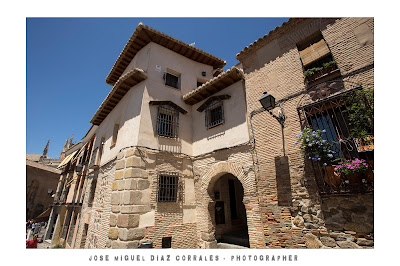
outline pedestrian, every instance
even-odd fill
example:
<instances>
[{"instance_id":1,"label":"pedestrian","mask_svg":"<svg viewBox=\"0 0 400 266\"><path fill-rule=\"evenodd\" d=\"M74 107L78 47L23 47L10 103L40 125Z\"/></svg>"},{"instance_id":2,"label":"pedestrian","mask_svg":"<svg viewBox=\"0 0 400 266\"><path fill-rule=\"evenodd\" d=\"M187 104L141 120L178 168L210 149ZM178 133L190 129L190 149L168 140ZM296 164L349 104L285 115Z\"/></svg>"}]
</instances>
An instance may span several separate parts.
<instances>
[{"instance_id":1,"label":"pedestrian","mask_svg":"<svg viewBox=\"0 0 400 266\"><path fill-rule=\"evenodd\" d=\"M34 234L36 228L36 224L34 223L33 222L31 227Z\"/></svg>"},{"instance_id":2,"label":"pedestrian","mask_svg":"<svg viewBox=\"0 0 400 266\"><path fill-rule=\"evenodd\" d=\"M36 234L34 234L32 239L27 240L26 243L26 248L37 248L37 243L39 242L38 237L38 235Z\"/></svg>"},{"instance_id":3,"label":"pedestrian","mask_svg":"<svg viewBox=\"0 0 400 266\"><path fill-rule=\"evenodd\" d=\"M41 227L40 223L36 223L35 226L34 234L38 234L40 231Z\"/></svg>"}]
</instances>

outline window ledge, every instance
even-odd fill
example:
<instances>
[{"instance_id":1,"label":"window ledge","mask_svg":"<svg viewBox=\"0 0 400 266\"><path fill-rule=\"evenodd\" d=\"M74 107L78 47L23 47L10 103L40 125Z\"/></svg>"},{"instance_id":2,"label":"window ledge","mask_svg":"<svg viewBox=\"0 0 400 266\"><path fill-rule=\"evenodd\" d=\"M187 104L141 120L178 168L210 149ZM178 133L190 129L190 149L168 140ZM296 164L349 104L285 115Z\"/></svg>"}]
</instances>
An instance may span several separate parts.
<instances>
[{"instance_id":1,"label":"window ledge","mask_svg":"<svg viewBox=\"0 0 400 266\"><path fill-rule=\"evenodd\" d=\"M157 135L157 137L165 139L173 140L177 140L179 138L177 137L170 137Z\"/></svg>"},{"instance_id":2,"label":"window ledge","mask_svg":"<svg viewBox=\"0 0 400 266\"><path fill-rule=\"evenodd\" d=\"M179 91L182 91L180 90L182 89L178 88L164 84L165 86L165 87Z\"/></svg>"},{"instance_id":3,"label":"window ledge","mask_svg":"<svg viewBox=\"0 0 400 266\"><path fill-rule=\"evenodd\" d=\"M326 81L330 79L335 78L339 76L340 76L340 70L337 68L327 73L322 74L322 72L320 75L316 75L316 77L314 78L307 78L307 82L306 80L308 86L311 86L321 82Z\"/></svg>"},{"instance_id":4,"label":"window ledge","mask_svg":"<svg viewBox=\"0 0 400 266\"><path fill-rule=\"evenodd\" d=\"M225 124L223 123L207 128L207 130L211 130L222 126Z\"/></svg>"}]
</instances>

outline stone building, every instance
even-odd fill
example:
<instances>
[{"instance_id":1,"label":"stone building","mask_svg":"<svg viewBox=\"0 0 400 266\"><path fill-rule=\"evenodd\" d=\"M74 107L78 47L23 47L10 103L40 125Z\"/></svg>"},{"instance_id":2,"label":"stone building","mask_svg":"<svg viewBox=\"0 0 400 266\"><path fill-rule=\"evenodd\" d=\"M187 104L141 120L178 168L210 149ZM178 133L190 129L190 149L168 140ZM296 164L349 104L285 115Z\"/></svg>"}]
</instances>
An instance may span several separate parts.
<instances>
[{"instance_id":1,"label":"stone building","mask_svg":"<svg viewBox=\"0 0 400 266\"><path fill-rule=\"evenodd\" d=\"M54 168L34 162L35 161L26 160L26 186L27 184L26 193L26 219L34 219L49 208L50 208L53 202L52 195L55 193L59 179L60 171Z\"/></svg>"},{"instance_id":2,"label":"stone building","mask_svg":"<svg viewBox=\"0 0 400 266\"><path fill-rule=\"evenodd\" d=\"M367 183L368 191L363 190L356 194L345 186L329 191L323 181L323 169L306 160L303 153L292 144L303 127L320 119L316 111L310 111L310 107L319 106L326 112L340 106L331 99L339 99L359 88L359 82L373 85L373 19L291 19L237 54L240 64L222 72L225 61L142 24L138 25L106 78L112 89L91 119L93 125L75 151L69 150L59 167L62 171L47 235L56 244L62 244L69 248L136 248L149 240L155 248L213 248L222 247L228 243L251 248L357 247L371 244L373 229L373 187ZM303 72L334 59L336 63L329 73L305 80ZM258 101L265 91L274 96L279 106L265 112ZM346 151L338 146L337 157ZM368 152L367 159L373 158L373 152Z\"/></svg>"},{"instance_id":3,"label":"stone building","mask_svg":"<svg viewBox=\"0 0 400 266\"><path fill-rule=\"evenodd\" d=\"M26 219L33 219L40 215L51 207L53 201L52 197L56 190L60 173L56 168L60 161L56 159L53 159L47 156L50 139L44 149L42 154L26 154L26 186L27 184L26 193Z\"/></svg>"}]
</instances>

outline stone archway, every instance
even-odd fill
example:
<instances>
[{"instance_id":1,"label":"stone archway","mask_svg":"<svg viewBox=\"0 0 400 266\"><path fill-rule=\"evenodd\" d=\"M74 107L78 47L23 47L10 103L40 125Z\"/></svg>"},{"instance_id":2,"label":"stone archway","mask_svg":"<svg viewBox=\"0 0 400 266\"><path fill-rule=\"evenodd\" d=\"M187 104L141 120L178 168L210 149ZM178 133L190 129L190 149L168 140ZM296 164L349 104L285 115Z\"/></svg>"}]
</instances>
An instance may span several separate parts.
<instances>
[{"instance_id":1,"label":"stone archway","mask_svg":"<svg viewBox=\"0 0 400 266\"><path fill-rule=\"evenodd\" d=\"M220 235L216 235L217 232L214 212L216 203L215 194L215 188L218 181L223 179L237 180L243 189L243 195L242 200L245 210L245 224L247 224L250 248L265 248L265 244L264 233L261 218L261 211L256 189L256 183L255 176L253 171L244 171L244 166L237 163L227 162L225 161L214 164L200 179L201 184L200 189L201 202L198 206L198 227L200 235L200 247L205 248L217 248L217 243L216 238L220 238Z\"/></svg>"}]
</instances>

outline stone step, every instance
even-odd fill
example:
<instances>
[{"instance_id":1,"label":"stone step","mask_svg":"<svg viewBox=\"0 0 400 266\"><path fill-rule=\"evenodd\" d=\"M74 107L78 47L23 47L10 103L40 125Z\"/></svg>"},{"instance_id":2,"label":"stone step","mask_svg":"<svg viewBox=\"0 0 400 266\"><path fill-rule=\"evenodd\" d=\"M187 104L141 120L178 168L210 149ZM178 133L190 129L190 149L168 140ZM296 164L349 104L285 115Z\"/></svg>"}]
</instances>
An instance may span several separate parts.
<instances>
[{"instance_id":1,"label":"stone step","mask_svg":"<svg viewBox=\"0 0 400 266\"><path fill-rule=\"evenodd\" d=\"M223 243L227 243L241 246L248 247L249 247L249 240L248 238L244 238L239 236L229 235L223 235L221 239L222 244Z\"/></svg>"},{"instance_id":2,"label":"stone step","mask_svg":"<svg viewBox=\"0 0 400 266\"><path fill-rule=\"evenodd\" d=\"M217 248L220 249L250 249L247 247L231 244L225 243L217 243Z\"/></svg>"}]
</instances>

